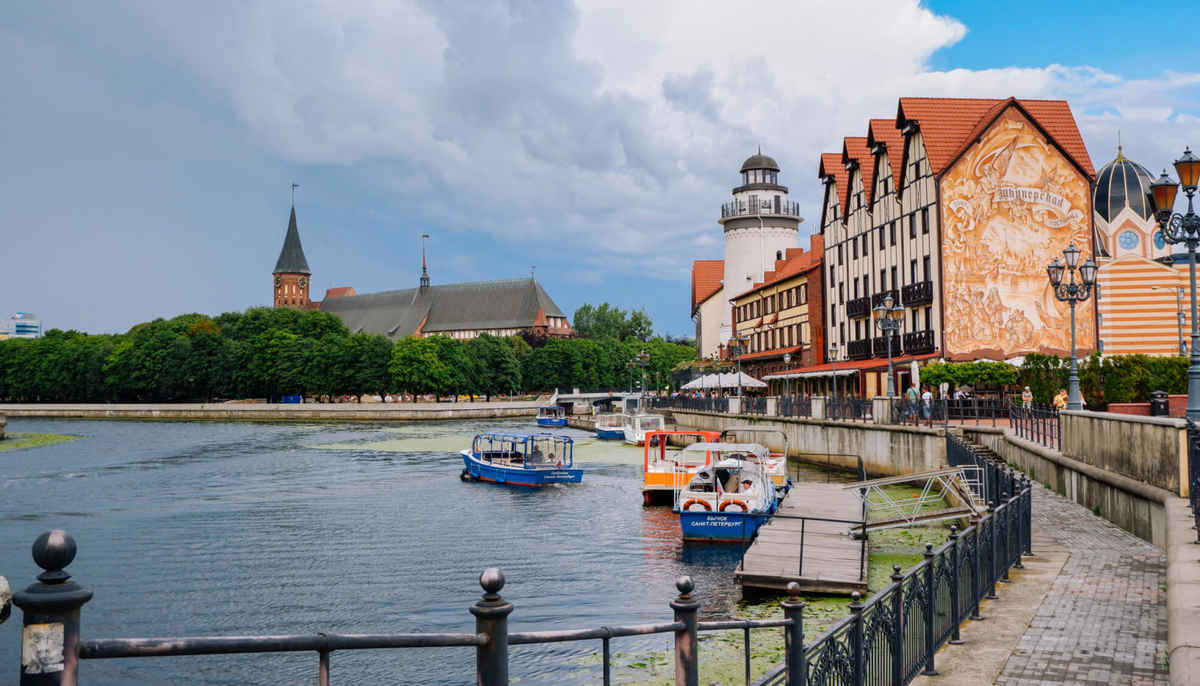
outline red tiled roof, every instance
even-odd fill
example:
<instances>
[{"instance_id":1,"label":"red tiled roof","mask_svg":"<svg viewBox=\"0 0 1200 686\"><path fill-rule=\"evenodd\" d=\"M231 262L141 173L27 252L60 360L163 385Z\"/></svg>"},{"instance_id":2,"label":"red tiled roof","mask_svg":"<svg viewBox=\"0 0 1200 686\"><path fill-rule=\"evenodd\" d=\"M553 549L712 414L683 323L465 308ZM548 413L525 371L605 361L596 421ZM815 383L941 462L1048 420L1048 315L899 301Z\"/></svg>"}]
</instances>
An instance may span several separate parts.
<instances>
[{"instance_id":1,"label":"red tiled roof","mask_svg":"<svg viewBox=\"0 0 1200 686\"><path fill-rule=\"evenodd\" d=\"M1009 106L1017 106L1056 143L1061 147L1066 156L1077 164L1089 176L1094 177L1095 172L1072 114L1066 101L1032 100L1009 99L900 98L895 125L902 127L907 120L915 121L920 128L931 168L934 174L940 176L992 123Z\"/></svg>"},{"instance_id":2,"label":"red tiled roof","mask_svg":"<svg viewBox=\"0 0 1200 686\"><path fill-rule=\"evenodd\" d=\"M336 298L357 295L353 287L337 287L327 289L325 296L325 300Z\"/></svg>"},{"instance_id":3,"label":"red tiled roof","mask_svg":"<svg viewBox=\"0 0 1200 686\"><path fill-rule=\"evenodd\" d=\"M868 147L881 143L885 146L893 181L893 187L897 187L902 173L905 144L903 136L896 125L896 121L891 119L870 119L867 141ZM873 186L867 190L868 203L873 201Z\"/></svg>"},{"instance_id":4,"label":"red tiled roof","mask_svg":"<svg viewBox=\"0 0 1200 686\"><path fill-rule=\"evenodd\" d=\"M783 354L796 354L803 350L803 346L792 346L794 347L779 348L750 354L742 355L741 361L776 357L782 357Z\"/></svg>"},{"instance_id":5,"label":"red tiled roof","mask_svg":"<svg viewBox=\"0 0 1200 686\"><path fill-rule=\"evenodd\" d=\"M858 170L861 177L861 181L868 197L874 180L874 161L867 146L867 137L845 137L842 158L843 166L852 160L858 162ZM850 216L850 199L851 195L849 179L852 179L852 172L847 172L848 183L846 192L839 198L843 207L843 216Z\"/></svg>"},{"instance_id":6,"label":"red tiled roof","mask_svg":"<svg viewBox=\"0 0 1200 686\"><path fill-rule=\"evenodd\" d=\"M692 315L696 313L700 305L714 295L721 291L724 274L724 260L698 260L693 262L692 277Z\"/></svg>"},{"instance_id":7,"label":"red tiled roof","mask_svg":"<svg viewBox=\"0 0 1200 686\"><path fill-rule=\"evenodd\" d=\"M823 256L823 238L817 234L810 236L810 250L806 252L802 249L788 249L783 260L777 260L775 264L775 270L765 274L762 282L756 283L748 290L735 296L740 297L787 279L820 267Z\"/></svg>"},{"instance_id":8,"label":"red tiled roof","mask_svg":"<svg viewBox=\"0 0 1200 686\"><path fill-rule=\"evenodd\" d=\"M849 195L849 172L845 170L841 155L837 153L822 153L819 168L819 177L823 179L827 176L832 176L834 180L835 191L839 197Z\"/></svg>"},{"instance_id":9,"label":"red tiled roof","mask_svg":"<svg viewBox=\"0 0 1200 686\"><path fill-rule=\"evenodd\" d=\"M792 374L801 373L832 371L836 365L837 371L877 371L881 369L886 369L888 363L886 358L882 359L871 359L855 361L840 361L835 364L829 362L818 365L793 369L786 373ZM941 357L941 353L913 356L909 355L891 358L894 366L903 363L908 363L914 360L921 361ZM765 374L764 379L774 377L783 373ZM750 357L744 355L742 359Z\"/></svg>"}]
</instances>

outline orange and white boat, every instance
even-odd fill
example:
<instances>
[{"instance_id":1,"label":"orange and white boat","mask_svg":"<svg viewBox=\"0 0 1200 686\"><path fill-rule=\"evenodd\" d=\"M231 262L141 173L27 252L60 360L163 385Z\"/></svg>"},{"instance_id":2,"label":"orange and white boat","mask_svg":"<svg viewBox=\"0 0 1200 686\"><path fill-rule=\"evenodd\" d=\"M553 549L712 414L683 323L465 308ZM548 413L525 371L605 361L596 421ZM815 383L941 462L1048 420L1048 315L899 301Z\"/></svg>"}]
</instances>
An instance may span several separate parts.
<instances>
[{"instance_id":1,"label":"orange and white boat","mask_svg":"<svg viewBox=\"0 0 1200 686\"><path fill-rule=\"evenodd\" d=\"M642 488L645 505L660 502L664 504L673 503L676 493L688 483L694 471L709 464L711 458L706 451L684 451L684 446L696 443L713 443L720 440L720 434L714 431L688 430L659 430L646 433L644 447L644 483ZM683 437L675 441L681 445L669 445L671 437Z\"/></svg>"}]
</instances>

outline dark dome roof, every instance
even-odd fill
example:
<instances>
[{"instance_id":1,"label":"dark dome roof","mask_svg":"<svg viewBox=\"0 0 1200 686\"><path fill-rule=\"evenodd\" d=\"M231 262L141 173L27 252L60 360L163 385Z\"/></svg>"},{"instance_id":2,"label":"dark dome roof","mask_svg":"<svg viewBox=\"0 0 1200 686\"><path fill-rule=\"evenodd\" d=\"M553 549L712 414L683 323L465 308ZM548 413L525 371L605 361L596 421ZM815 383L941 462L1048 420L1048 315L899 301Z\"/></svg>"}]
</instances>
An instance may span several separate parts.
<instances>
[{"instance_id":1,"label":"dark dome roof","mask_svg":"<svg viewBox=\"0 0 1200 686\"><path fill-rule=\"evenodd\" d=\"M1119 148L1117 158L1100 169L1096 178L1096 188L1094 198L1094 207L1099 216L1108 223L1126 206L1128 206L1143 219L1148 219L1153 215L1145 194L1155 177L1143 166L1125 158Z\"/></svg>"},{"instance_id":2,"label":"dark dome roof","mask_svg":"<svg viewBox=\"0 0 1200 686\"><path fill-rule=\"evenodd\" d=\"M740 172L763 169L775 171L780 171L778 166L774 159L759 152L746 159L741 168Z\"/></svg>"}]
</instances>

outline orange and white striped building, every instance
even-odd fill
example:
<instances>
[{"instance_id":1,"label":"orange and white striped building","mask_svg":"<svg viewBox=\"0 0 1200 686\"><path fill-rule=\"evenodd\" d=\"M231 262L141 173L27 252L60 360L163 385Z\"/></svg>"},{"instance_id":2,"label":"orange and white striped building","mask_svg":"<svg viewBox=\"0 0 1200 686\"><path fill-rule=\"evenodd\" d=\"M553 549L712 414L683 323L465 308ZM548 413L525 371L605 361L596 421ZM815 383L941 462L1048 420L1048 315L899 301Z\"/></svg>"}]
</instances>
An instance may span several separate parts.
<instances>
[{"instance_id":1,"label":"orange and white striped building","mask_svg":"<svg viewBox=\"0 0 1200 686\"><path fill-rule=\"evenodd\" d=\"M1179 309L1184 311L1183 331L1185 340L1191 330L1189 277L1186 259L1172 263L1172 246L1162 241L1144 193L1154 178L1144 167L1127 159L1118 147L1118 157L1098 171L1094 195L1097 278L1097 329L1103 354L1179 355Z\"/></svg>"}]
</instances>

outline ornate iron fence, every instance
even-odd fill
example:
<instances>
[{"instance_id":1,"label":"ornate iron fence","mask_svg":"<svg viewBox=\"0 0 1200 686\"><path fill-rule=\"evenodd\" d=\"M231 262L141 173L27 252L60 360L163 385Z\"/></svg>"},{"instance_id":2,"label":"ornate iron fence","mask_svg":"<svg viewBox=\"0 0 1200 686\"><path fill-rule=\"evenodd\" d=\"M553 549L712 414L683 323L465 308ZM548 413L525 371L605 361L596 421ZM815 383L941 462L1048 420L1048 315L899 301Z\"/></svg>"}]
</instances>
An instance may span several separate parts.
<instances>
[{"instance_id":1,"label":"ornate iron fence","mask_svg":"<svg viewBox=\"0 0 1200 686\"><path fill-rule=\"evenodd\" d=\"M964 398L962 399L948 399L947 404L948 419L964 422L974 421L977 426L984 421L991 421L993 427L998 419L1009 419L1009 405L1003 398Z\"/></svg>"},{"instance_id":2,"label":"ornate iron fence","mask_svg":"<svg viewBox=\"0 0 1200 686\"><path fill-rule=\"evenodd\" d=\"M932 426L936 424L945 424L948 416L948 401L944 399L932 399L927 403L921 400L909 401L905 396L892 399L891 406L891 420L893 424L907 424Z\"/></svg>"},{"instance_id":3,"label":"ornate iron fence","mask_svg":"<svg viewBox=\"0 0 1200 686\"><path fill-rule=\"evenodd\" d=\"M765 415L767 411L767 398L758 396L743 396L741 399L741 414L759 415L760 416Z\"/></svg>"},{"instance_id":4,"label":"ornate iron fence","mask_svg":"<svg viewBox=\"0 0 1200 686\"><path fill-rule=\"evenodd\" d=\"M825 418L831 420L854 421L870 421L872 417L872 403L871 399L850 398L842 397L840 398L829 398L825 404Z\"/></svg>"},{"instance_id":5,"label":"ornate iron fence","mask_svg":"<svg viewBox=\"0 0 1200 686\"><path fill-rule=\"evenodd\" d=\"M1004 463L981 453L963 438L953 434L947 434L947 464L952 467L974 467L979 470L980 478L978 482L968 482L979 498L984 502L1004 502L1021 489L1021 482L1016 473Z\"/></svg>"},{"instance_id":6,"label":"ornate iron fence","mask_svg":"<svg viewBox=\"0 0 1200 686\"><path fill-rule=\"evenodd\" d=\"M1200 543L1200 428L1190 420L1187 421L1188 452L1187 450L1189 498L1198 534L1198 543Z\"/></svg>"},{"instance_id":7,"label":"ornate iron fence","mask_svg":"<svg viewBox=\"0 0 1200 686\"><path fill-rule=\"evenodd\" d=\"M728 397L701 397L679 396L674 398L666 397L654 397L648 398L650 407L658 409L674 409L723 413L728 411Z\"/></svg>"},{"instance_id":8,"label":"ornate iron fence","mask_svg":"<svg viewBox=\"0 0 1200 686\"><path fill-rule=\"evenodd\" d=\"M1031 405L1027 407L1022 404L1010 403L1009 412L1013 427L1019 436L1056 450L1061 450L1061 424L1059 412L1055 408L1045 405Z\"/></svg>"},{"instance_id":9,"label":"ornate iron fence","mask_svg":"<svg viewBox=\"0 0 1200 686\"><path fill-rule=\"evenodd\" d=\"M785 396L778 397L776 408L777 415L785 417L812 417L812 402L811 397L805 396Z\"/></svg>"}]
</instances>

